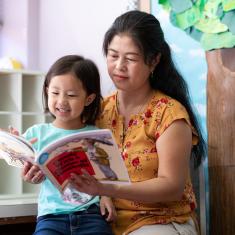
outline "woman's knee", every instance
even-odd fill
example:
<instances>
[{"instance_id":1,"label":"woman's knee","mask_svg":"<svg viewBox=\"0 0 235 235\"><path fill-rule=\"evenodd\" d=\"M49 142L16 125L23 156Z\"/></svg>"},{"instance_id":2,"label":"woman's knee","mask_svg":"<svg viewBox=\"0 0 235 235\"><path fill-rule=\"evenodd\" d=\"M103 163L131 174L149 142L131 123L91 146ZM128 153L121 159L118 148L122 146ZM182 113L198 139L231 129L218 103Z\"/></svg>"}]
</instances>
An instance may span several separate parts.
<instances>
[{"instance_id":1,"label":"woman's knee","mask_svg":"<svg viewBox=\"0 0 235 235\"><path fill-rule=\"evenodd\" d=\"M145 234L152 235L194 235L198 235L195 224L194 223L192 219L191 218L188 222L181 224L173 222L168 224L162 224L146 225L130 233L129 235L147 235Z\"/></svg>"}]
</instances>

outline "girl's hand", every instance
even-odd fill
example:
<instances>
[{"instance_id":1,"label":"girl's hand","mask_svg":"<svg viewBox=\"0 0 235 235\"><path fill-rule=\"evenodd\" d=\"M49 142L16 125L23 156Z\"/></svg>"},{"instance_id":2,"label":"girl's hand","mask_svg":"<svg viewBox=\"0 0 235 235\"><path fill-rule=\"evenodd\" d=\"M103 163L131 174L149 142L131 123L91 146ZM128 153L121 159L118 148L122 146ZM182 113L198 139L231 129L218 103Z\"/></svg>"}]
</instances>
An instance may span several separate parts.
<instances>
[{"instance_id":1,"label":"girl's hand","mask_svg":"<svg viewBox=\"0 0 235 235\"><path fill-rule=\"evenodd\" d=\"M41 183L45 178L44 174L43 173L38 166L34 165L33 164L29 162L25 162L24 166L21 173L23 180L30 183L37 184Z\"/></svg>"},{"instance_id":2,"label":"girl's hand","mask_svg":"<svg viewBox=\"0 0 235 235\"><path fill-rule=\"evenodd\" d=\"M34 165L33 164L29 162L25 162L22 171L21 175L22 175L23 180L30 183L37 184L41 183L45 178L44 174L42 172L38 166ZM19 136L19 131L13 127L11 126L9 126L8 129L10 133L15 135ZM31 145L37 141L37 138L34 138L30 140Z\"/></svg>"},{"instance_id":3,"label":"girl's hand","mask_svg":"<svg viewBox=\"0 0 235 235\"><path fill-rule=\"evenodd\" d=\"M11 134L19 136L19 131L11 126L8 126L8 129L4 129L0 128L0 130Z\"/></svg>"},{"instance_id":4,"label":"girl's hand","mask_svg":"<svg viewBox=\"0 0 235 235\"><path fill-rule=\"evenodd\" d=\"M19 131L13 127L11 126L9 126L8 129L11 134L19 136Z\"/></svg>"},{"instance_id":5,"label":"girl's hand","mask_svg":"<svg viewBox=\"0 0 235 235\"><path fill-rule=\"evenodd\" d=\"M100 209L102 216L104 216L106 220L106 221L111 222L116 220L117 215L116 210L111 199L111 198L105 196L101 196L100 203Z\"/></svg>"},{"instance_id":6,"label":"girl's hand","mask_svg":"<svg viewBox=\"0 0 235 235\"><path fill-rule=\"evenodd\" d=\"M8 129L10 133L15 135L19 136L19 131L13 127L11 126L9 126ZM37 138L32 138L30 141L31 144L35 144L33 143L37 142Z\"/></svg>"}]
</instances>

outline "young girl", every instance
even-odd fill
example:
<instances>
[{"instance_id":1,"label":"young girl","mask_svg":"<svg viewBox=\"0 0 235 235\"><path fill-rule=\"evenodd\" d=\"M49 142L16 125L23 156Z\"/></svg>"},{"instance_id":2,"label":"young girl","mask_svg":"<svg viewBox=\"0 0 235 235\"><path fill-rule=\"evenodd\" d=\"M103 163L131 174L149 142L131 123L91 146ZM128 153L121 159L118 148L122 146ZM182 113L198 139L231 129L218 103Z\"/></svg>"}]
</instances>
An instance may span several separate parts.
<instances>
[{"instance_id":1,"label":"young girl","mask_svg":"<svg viewBox=\"0 0 235 235\"><path fill-rule=\"evenodd\" d=\"M91 61L80 56L74 55L69 55L61 58L53 64L46 76L43 88L44 107L45 111L50 113L54 117L54 121L48 124L44 123L35 125L31 127L25 132L24 136L29 140L37 137L37 142L34 143L34 148L39 151L52 141L72 133L95 129L94 123L100 111L101 92L100 85L100 78L98 70L95 64ZM110 199L106 197L101 198L100 207L99 209L99 196L84 195L87 200L86 204L74 204L64 201L61 194L53 184L46 178L45 179L41 171L38 171L37 166L33 166L27 162L22 173L23 179L29 182L38 183L42 182L38 202L38 217L35 235L75 234L84 235L92 234L109 235L113 234L107 221L113 220L115 213L114 208ZM107 209L108 213L106 220L103 217Z\"/></svg>"}]
</instances>

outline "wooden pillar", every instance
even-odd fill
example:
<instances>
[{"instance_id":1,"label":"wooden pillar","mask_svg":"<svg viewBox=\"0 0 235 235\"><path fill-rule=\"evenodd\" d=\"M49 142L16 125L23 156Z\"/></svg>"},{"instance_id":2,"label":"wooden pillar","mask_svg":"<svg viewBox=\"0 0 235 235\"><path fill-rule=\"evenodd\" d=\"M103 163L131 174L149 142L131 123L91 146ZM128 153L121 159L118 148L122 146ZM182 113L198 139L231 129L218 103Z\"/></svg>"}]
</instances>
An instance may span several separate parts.
<instances>
[{"instance_id":1,"label":"wooden pillar","mask_svg":"<svg viewBox=\"0 0 235 235\"><path fill-rule=\"evenodd\" d=\"M207 89L207 116L208 138L208 155L210 198L210 234L215 235L228 235L235 234L235 48L229 49L220 49L206 52L206 57L208 66Z\"/></svg>"}]
</instances>

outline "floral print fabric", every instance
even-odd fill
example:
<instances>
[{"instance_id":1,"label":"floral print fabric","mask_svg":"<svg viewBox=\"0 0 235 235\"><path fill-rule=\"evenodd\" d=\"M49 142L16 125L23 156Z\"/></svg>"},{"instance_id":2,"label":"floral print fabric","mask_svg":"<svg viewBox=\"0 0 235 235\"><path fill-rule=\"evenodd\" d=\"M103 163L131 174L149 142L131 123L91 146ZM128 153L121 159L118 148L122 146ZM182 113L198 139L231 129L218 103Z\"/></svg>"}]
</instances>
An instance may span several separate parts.
<instances>
[{"instance_id":1,"label":"floral print fabric","mask_svg":"<svg viewBox=\"0 0 235 235\"><path fill-rule=\"evenodd\" d=\"M124 118L118 114L117 107L117 93L105 98L102 105L102 112L96 124L101 128L107 128L111 129L115 137L129 174L132 183L147 180L158 176L158 156L156 146L156 141L162 134L175 120L184 119L192 129L193 135L192 143L197 144L197 136L195 131L191 124L186 109L179 102L160 92L156 91L143 112L136 115L131 116L128 127L125 131L124 124ZM117 210L118 216L117 222L113 226L115 234L126 234L146 224L167 223L172 221L182 223L186 222L191 216L196 206L195 197L192 188L190 177L188 172L188 177L184 192L180 201L159 203L147 204L121 199L113 199Z\"/></svg>"}]
</instances>

